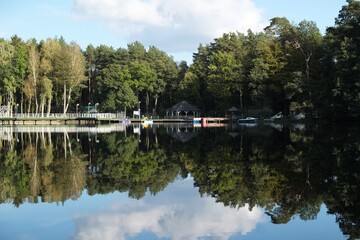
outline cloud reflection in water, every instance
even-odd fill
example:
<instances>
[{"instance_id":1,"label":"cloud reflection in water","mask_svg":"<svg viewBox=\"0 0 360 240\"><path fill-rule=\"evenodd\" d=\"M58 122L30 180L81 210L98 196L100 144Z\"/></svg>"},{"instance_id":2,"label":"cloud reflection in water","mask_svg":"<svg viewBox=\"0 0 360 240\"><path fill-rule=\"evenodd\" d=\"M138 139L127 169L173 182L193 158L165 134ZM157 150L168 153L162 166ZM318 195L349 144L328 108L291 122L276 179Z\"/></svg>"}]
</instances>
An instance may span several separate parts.
<instances>
[{"instance_id":1,"label":"cloud reflection in water","mask_svg":"<svg viewBox=\"0 0 360 240\"><path fill-rule=\"evenodd\" d=\"M227 239L232 236L239 233L243 235L248 233L255 229L257 223L264 221L264 215L261 208L256 207L249 211L248 206L238 209L224 207L222 203L216 203L214 198L206 197L200 197L196 189L193 188L193 182L188 180L180 180L168 186L168 188L155 196L147 195L142 200L130 200L126 203L121 204L117 202L103 208L101 212L78 214L75 218L76 232L74 238L79 239L95 240L102 239L127 239L127 236L134 237L143 232L151 232L159 238L170 238L176 240L181 240L196 239L200 237L209 237L219 239Z\"/></svg>"}]
</instances>

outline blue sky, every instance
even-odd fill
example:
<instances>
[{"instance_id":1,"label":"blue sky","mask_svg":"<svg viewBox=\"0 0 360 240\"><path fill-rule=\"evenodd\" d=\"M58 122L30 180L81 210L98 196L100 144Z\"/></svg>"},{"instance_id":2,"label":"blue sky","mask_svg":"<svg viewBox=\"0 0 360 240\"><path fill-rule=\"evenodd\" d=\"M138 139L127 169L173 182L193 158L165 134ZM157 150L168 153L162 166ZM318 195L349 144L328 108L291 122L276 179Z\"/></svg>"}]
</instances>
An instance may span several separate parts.
<instances>
[{"instance_id":1,"label":"blue sky","mask_svg":"<svg viewBox=\"0 0 360 240\"><path fill-rule=\"evenodd\" d=\"M342 6L347 4L345 0L209 0L72 0L13 0L9 1L0 1L0 37L7 39L16 34L23 39L35 38L41 40L50 37L63 36L67 42L75 41L84 49L90 43L96 46L103 44L116 48L127 47L127 44L138 40L146 46L153 45L173 56L177 61L184 60L191 62L193 52L197 51L198 43L209 43L226 32L245 32L249 28L256 32L260 31L269 24L269 20L273 17L285 17L296 24L305 19L315 21L321 32L325 33L326 27L333 26L338 13Z\"/></svg>"}]
</instances>

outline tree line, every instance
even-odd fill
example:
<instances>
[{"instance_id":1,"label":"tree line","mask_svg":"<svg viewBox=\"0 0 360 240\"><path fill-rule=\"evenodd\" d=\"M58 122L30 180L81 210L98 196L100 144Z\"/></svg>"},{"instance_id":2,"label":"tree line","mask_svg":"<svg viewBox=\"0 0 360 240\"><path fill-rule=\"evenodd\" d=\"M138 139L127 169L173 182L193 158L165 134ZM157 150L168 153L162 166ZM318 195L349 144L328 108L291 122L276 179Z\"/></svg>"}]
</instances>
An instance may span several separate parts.
<instances>
[{"instance_id":1,"label":"tree line","mask_svg":"<svg viewBox=\"0 0 360 240\"><path fill-rule=\"evenodd\" d=\"M359 118L359 86L360 81L359 68L360 49L359 42L360 24L359 26L360 6L360 1L348 0L346 5L342 7L333 27L327 28L325 36L321 34L315 22L304 20L297 24L291 23L285 18L276 17L270 20L270 24L262 32L256 33L249 30L246 35L241 33L228 33L216 39L212 43L199 46L198 52L194 54L193 62L181 83L181 87L187 90L188 98L197 103L205 112L222 111L233 105L238 106L242 109L260 109L264 111L277 112L281 111L286 115L291 113L302 112L315 118L339 119Z\"/></svg>"},{"instance_id":2,"label":"tree line","mask_svg":"<svg viewBox=\"0 0 360 240\"><path fill-rule=\"evenodd\" d=\"M139 42L130 43L127 49L123 48L116 49L103 45L96 47L89 45L84 52L75 42L68 43L61 37L38 42L34 38L25 42L15 35L9 41L0 38L0 48L2 53L0 57L1 105L6 107L5 111L11 115L18 108L21 113L37 113L42 116L47 115L51 112L61 112L65 114L70 110L74 111L77 104L83 106L94 105L98 102L102 111L118 111L136 107L140 100L148 112L154 112L159 106L159 98L163 98L161 108L171 101L179 81L179 73L186 67L185 63L176 64L171 56L151 45L148 50Z\"/></svg>"},{"instance_id":3,"label":"tree line","mask_svg":"<svg viewBox=\"0 0 360 240\"><path fill-rule=\"evenodd\" d=\"M141 107L143 113L163 115L166 109L181 100L186 100L201 108L203 115L223 115L230 106L238 106L243 113L254 109L261 113L273 113L281 111L286 115L301 112L311 117L339 120L359 117L360 97L358 93L360 86L359 22L360 2L353 0L348 0L339 12L333 27L328 27L324 36L320 32L315 22L304 20L297 24L291 23L286 18L274 17L263 31L255 33L250 30L245 34L237 32L227 33L208 44L200 44L196 53L193 54L193 63L189 66L185 61L177 62L168 54L151 45L147 50L140 42L129 43L126 48L115 49L105 45L95 47L90 44L83 52L75 42L68 43L62 38L49 39L38 42L34 39L25 41L14 35L10 40L0 39L0 57L1 105L6 106L7 112L12 113L17 106L21 112L33 112L45 115L53 111L66 113L74 110L77 104L83 106L99 104L101 111L125 111Z\"/></svg>"}]
</instances>

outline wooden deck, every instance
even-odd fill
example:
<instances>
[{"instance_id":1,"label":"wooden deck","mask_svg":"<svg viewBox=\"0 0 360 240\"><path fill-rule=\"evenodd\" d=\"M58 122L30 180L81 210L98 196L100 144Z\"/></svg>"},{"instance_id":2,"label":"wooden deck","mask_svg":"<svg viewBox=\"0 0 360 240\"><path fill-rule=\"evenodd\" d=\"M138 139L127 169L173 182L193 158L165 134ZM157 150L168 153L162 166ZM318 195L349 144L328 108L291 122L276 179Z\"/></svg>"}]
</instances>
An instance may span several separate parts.
<instances>
[{"instance_id":1,"label":"wooden deck","mask_svg":"<svg viewBox=\"0 0 360 240\"><path fill-rule=\"evenodd\" d=\"M125 119L118 117L114 116L102 115L92 115L72 116L62 116L40 117L0 117L0 125L63 125L81 125L114 123L123 123ZM230 120L230 118L220 117L206 117L197 119L201 119L201 127L223 126L227 124ZM171 123L193 123L194 119L190 118L181 118L177 119L171 118L155 118L150 120L152 120L154 124ZM126 119L126 121L134 123L139 123L143 122L143 119L135 118Z\"/></svg>"},{"instance_id":2,"label":"wooden deck","mask_svg":"<svg viewBox=\"0 0 360 240\"><path fill-rule=\"evenodd\" d=\"M221 127L227 125L231 119L230 118L220 117L205 117L201 119L201 126L204 127Z\"/></svg>"},{"instance_id":3,"label":"wooden deck","mask_svg":"<svg viewBox=\"0 0 360 240\"><path fill-rule=\"evenodd\" d=\"M84 117L75 118L71 117L62 117L46 118L48 117L40 118L42 117L32 118L27 117L25 118L8 117L4 118L0 118L0 125L60 125L58 124L65 125L71 125L96 124L117 123L121 123L125 119L119 118L106 118ZM155 123L183 123L192 122L192 119L151 119ZM140 123L144 120L140 119L126 119L131 122L136 123Z\"/></svg>"}]
</instances>

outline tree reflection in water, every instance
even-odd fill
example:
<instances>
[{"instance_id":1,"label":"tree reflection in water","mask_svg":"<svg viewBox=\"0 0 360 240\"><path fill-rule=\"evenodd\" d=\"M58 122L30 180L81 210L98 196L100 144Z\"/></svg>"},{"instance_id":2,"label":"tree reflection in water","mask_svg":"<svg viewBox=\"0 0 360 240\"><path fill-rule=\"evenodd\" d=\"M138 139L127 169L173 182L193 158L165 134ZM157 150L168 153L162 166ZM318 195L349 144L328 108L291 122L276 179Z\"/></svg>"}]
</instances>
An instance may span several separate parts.
<instances>
[{"instance_id":1,"label":"tree reflection in water","mask_svg":"<svg viewBox=\"0 0 360 240\"><path fill-rule=\"evenodd\" d=\"M18 131L5 127L1 128L0 163L0 203L12 202L16 207L25 202L62 202L80 197L85 188L90 195L110 193L116 191L127 192L130 198L141 199L147 191L155 196L178 177L185 178L190 174L193 178L200 195L208 195L227 206L236 208L247 206L251 209L256 206L264 208L274 224L287 223L296 215L305 220L315 219L320 210L320 206L325 203L330 214L334 214L341 230L352 239L360 237L360 208L359 204L360 182L360 131L359 127L343 126L314 126L281 127L262 126L226 128L214 128L202 129L189 126L167 126L142 128L141 132L133 131L134 125L119 132L103 134L91 132L81 132L65 131L58 133L47 131Z\"/></svg>"}]
</instances>

